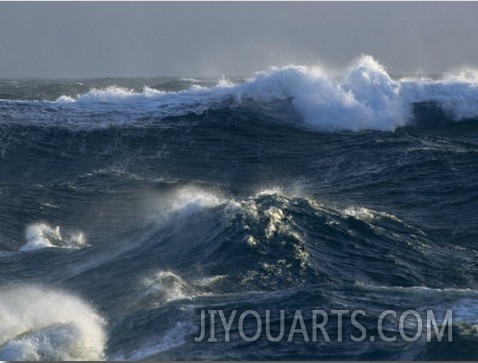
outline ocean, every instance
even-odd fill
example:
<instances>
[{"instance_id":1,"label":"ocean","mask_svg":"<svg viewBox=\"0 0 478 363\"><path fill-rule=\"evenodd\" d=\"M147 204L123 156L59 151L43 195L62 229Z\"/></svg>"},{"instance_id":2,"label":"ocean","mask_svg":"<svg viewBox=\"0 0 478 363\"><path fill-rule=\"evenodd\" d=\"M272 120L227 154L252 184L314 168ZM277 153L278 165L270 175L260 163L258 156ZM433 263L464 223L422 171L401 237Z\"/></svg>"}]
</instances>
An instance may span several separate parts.
<instances>
[{"instance_id":1,"label":"ocean","mask_svg":"<svg viewBox=\"0 0 478 363\"><path fill-rule=\"evenodd\" d=\"M441 75L393 77L371 56L362 56L341 72L318 66L290 66L259 71L254 77L190 78L14 79L0 81L0 359L5 360L200 360L469 360L478 357L478 224L478 73L468 69ZM436 332L428 339L430 310L437 322L449 323L440 342ZM350 318L353 311L362 311L355 316L363 330ZM227 331L222 318L232 323Z\"/></svg>"}]
</instances>

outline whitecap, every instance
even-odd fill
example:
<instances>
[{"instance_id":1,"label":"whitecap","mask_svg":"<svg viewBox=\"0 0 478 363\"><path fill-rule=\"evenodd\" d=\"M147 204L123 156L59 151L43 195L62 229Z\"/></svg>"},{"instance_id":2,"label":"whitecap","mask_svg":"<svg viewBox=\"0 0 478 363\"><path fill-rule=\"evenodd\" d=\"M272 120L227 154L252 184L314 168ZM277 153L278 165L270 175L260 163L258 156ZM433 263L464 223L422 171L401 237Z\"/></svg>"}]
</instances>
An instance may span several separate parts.
<instances>
[{"instance_id":1,"label":"whitecap","mask_svg":"<svg viewBox=\"0 0 478 363\"><path fill-rule=\"evenodd\" d=\"M87 246L86 239L82 231L71 232L67 232L63 237L60 231L59 225L54 228L45 223L36 223L28 226L25 231L26 244L21 247L20 251L29 251L47 248L61 248L78 249Z\"/></svg>"},{"instance_id":2,"label":"whitecap","mask_svg":"<svg viewBox=\"0 0 478 363\"><path fill-rule=\"evenodd\" d=\"M104 331L105 321L93 308L80 299L68 293L35 286L19 286L10 288L3 287L0 293L0 353L0 359L13 360L104 360L104 351L107 338Z\"/></svg>"}]
</instances>

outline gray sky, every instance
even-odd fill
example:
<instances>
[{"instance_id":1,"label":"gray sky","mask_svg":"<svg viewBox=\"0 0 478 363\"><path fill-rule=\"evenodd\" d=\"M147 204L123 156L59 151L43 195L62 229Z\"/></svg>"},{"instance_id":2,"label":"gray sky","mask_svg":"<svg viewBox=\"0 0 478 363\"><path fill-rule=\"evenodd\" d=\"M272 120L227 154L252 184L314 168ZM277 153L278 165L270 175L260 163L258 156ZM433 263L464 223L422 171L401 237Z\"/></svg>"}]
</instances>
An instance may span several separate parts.
<instances>
[{"instance_id":1,"label":"gray sky","mask_svg":"<svg viewBox=\"0 0 478 363\"><path fill-rule=\"evenodd\" d=\"M280 66L292 63L309 65L321 63L330 66L342 67L362 53L370 54L386 66L391 73L437 73L461 66L478 67L478 2L455 3L449 2L401 3L283 2L100 2L0 2L0 77L69 77L201 75L248 75L272 65Z\"/></svg>"}]
</instances>

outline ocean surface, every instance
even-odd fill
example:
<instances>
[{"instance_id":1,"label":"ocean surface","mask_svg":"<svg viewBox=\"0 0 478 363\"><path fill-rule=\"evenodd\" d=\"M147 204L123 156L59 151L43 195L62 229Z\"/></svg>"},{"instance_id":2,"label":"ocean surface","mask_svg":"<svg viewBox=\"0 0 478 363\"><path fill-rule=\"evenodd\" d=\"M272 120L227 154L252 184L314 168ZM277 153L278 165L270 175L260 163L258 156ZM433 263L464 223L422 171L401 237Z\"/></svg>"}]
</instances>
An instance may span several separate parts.
<instances>
[{"instance_id":1,"label":"ocean surface","mask_svg":"<svg viewBox=\"0 0 478 363\"><path fill-rule=\"evenodd\" d=\"M213 360L469 360L478 358L478 224L478 72L466 70L428 77L393 77L371 56L362 56L341 72L321 67L291 66L260 71L252 78L191 79L185 78L62 80L0 80L0 360L126 359ZM300 310L311 337L312 310L364 310L359 320L368 334L364 341L354 342L349 335L361 335L348 318L343 317L343 341L338 341L338 319L330 314L327 329L331 340L306 341L302 333L286 340L296 310ZM412 343L399 336L398 316L409 309L423 315L429 309L442 322L448 309L453 311L452 340L427 341L425 333ZM274 343L264 333L254 342L243 341L237 323L240 312L272 313L273 336L279 335L279 310L285 312L286 336ZM236 309L238 313L227 343L220 319L215 319L217 341L195 341L201 330L201 310L222 310L227 317ZM388 315L383 324L385 336L398 335L393 343L378 339L377 320L385 310L397 311L397 320ZM257 321L251 314L242 328L248 337L257 332ZM404 329L410 337L417 331L417 320L410 319Z\"/></svg>"}]
</instances>

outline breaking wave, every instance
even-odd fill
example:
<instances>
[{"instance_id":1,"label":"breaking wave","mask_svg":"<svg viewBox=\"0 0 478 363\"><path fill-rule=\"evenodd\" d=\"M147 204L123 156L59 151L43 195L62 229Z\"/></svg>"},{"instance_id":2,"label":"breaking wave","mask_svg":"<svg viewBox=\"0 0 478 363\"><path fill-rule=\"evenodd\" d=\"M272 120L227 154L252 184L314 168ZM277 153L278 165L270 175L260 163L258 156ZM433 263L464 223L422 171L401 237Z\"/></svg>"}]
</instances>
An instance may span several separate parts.
<instances>
[{"instance_id":1,"label":"breaking wave","mask_svg":"<svg viewBox=\"0 0 478 363\"><path fill-rule=\"evenodd\" d=\"M279 102L290 104L304 124L320 130L332 131L337 130L372 130L391 131L414 122L414 106L421 104L432 104L453 121L478 118L478 85L476 71L464 70L435 79L429 78L401 78L395 79L388 74L386 68L370 56L362 56L340 73L321 67L287 66L257 73L253 79L236 82L221 80L215 86L191 85L189 89L177 91L165 91L145 86L142 92L116 86L91 90L85 94L59 96L55 102L35 101L0 101L3 108L14 102L23 104L29 119L34 122L81 127L102 127L116 125L130 125L146 119L156 122L162 119L187 115L202 115L209 112L253 104L266 112L271 109L269 105ZM85 113L89 114L94 123L84 124ZM69 115L64 119L59 113Z\"/></svg>"},{"instance_id":2,"label":"breaking wave","mask_svg":"<svg viewBox=\"0 0 478 363\"><path fill-rule=\"evenodd\" d=\"M30 251L45 248L51 248L55 247L60 248L79 249L86 246L86 240L84 235L81 231L77 232L67 232L63 237L59 225L54 228L44 223L31 224L26 229L25 234L27 242L20 250L23 251Z\"/></svg>"},{"instance_id":3,"label":"breaking wave","mask_svg":"<svg viewBox=\"0 0 478 363\"><path fill-rule=\"evenodd\" d=\"M0 327L0 358L6 360L99 360L104 359L104 352L106 341L106 336L104 331L105 321L89 305L77 298L66 293L35 286L18 286L8 288L2 287L0 294L0 319L2 323Z\"/></svg>"},{"instance_id":4,"label":"breaking wave","mask_svg":"<svg viewBox=\"0 0 478 363\"><path fill-rule=\"evenodd\" d=\"M474 360L477 355L475 329L478 301L477 239L478 165L478 73L471 70L435 77L393 77L374 59L365 55L340 72L322 67L289 66L262 71L249 80L145 79L55 80L0 80L0 360L152 359L157 360L411 360ZM196 342L201 310L285 310L289 323L295 310L331 309L365 310L364 327L376 337L377 319L384 310L435 310L439 320L448 309L454 309L453 342L436 344L368 341L307 344L299 341L270 343L260 339L253 344L240 341L236 327L231 332L231 342ZM254 319L244 324L247 336L256 328ZM349 320L343 335L355 334ZM337 320L330 319L330 330L337 333ZM309 327L313 316L304 316Z\"/></svg>"}]
</instances>

